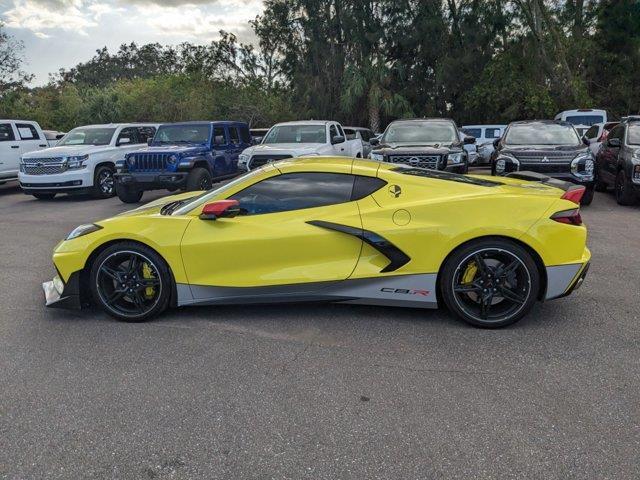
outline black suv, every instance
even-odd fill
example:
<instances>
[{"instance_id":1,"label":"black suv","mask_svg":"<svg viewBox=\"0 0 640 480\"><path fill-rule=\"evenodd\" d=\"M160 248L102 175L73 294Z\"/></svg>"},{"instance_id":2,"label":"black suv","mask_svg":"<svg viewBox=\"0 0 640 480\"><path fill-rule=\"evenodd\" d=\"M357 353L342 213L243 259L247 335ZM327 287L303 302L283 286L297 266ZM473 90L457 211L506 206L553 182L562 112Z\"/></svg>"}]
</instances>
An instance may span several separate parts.
<instances>
[{"instance_id":1,"label":"black suv","mask_svg":"<svg viewBox=\"0 0 640 480\"><path fill-rule=\"evenodd\" d=\"M546 120L511 122L501 138L494 141L495 150L492 155L491 162L492 175L504 175L516 171L531 171L585 186L586 190L581 203L588 206L592 201L594 194L594 161L593 156L588 147L583 143L574 127L570 123Z\"/></svg>"},{"instance_id":2,"label":"black suv","mask_svg":"<svg viewBox=\"0 0 640 480\"><path fill-rule=\"evenodd\" d=\"M612 129L598 151L596 158L596 190L605 191L610 187L614 187L617 202L621 205L632 205L637 201L640 195L640 119L632 118L621 123Z\"/></svg>"},{"instance_id":3,"label":"black suv","mask_svg":"<svg viewBox=\"0 0 640 480\"><path fill-rule=\"evenodd\" d=\"M452 119L423 119L401 120L391 122L380 139L373 138L369 141L373 147L369 155L371 159L390 163L403 164L415 167L439 170L446 170L464 174L468 172L468 153L463 149L463 145L475 143L475 137L465 137L464 142L460 140L458 128Z\"/></svg>"}]
</instances>

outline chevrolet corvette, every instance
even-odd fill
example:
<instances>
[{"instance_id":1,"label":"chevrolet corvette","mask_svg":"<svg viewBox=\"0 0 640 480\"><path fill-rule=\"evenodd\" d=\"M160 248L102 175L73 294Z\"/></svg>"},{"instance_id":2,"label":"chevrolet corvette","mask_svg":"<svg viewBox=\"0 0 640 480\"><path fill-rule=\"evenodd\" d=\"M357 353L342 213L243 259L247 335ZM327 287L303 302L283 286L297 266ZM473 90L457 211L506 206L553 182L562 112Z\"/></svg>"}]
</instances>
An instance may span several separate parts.
<instances>
[{"instance_id":1,"label":"chevrolet corvette","mask_svg":"<svg viewBox=\"0 0 640 480\"><path fill-rule=\"evenodd\" d=\"M584 187L521 171L502 178L455 174L367 160L318 157L279 161L250 172L206 193L190 192L161 199L109 219L77 227L56 247L52 258L58 274L43 286L48 307L84 307L94 303L116 319L135 322L149 319L174 306L317 301L428 308L444 304L457 316L475 326L493 328L512 324L528 313L536 302L564 297L580 286L588 270L590 252L586 246L587 232L580 216L579 204Z\"/></svg>"}]
</instances>

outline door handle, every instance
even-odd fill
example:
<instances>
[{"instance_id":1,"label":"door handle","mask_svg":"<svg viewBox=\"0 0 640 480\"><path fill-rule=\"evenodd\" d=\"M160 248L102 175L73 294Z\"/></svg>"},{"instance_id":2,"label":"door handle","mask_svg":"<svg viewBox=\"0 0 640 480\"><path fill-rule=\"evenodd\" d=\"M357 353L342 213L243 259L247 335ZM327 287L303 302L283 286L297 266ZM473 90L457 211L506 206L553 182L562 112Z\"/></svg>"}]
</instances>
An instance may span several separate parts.
<instances>
[{"instance_id":1,"label":"door handle","mask_svg":"<svg viewBox=\"0 0 640 480\"><path fill-rule=\"evenodd\" d=\"M18 149L19 147L19 145L12 145L11 148L14 149Z\"/></svg>"},{"instance_id":2,"label":"door handle","mask_svg":"<svg viewBox=\"0 0 640 480\"><path fill-rule=\"evenodd\" d=\"M45 144L38 144L40 145L38 146L43 148L48 146Z\"/></svg>"}]
</instances>

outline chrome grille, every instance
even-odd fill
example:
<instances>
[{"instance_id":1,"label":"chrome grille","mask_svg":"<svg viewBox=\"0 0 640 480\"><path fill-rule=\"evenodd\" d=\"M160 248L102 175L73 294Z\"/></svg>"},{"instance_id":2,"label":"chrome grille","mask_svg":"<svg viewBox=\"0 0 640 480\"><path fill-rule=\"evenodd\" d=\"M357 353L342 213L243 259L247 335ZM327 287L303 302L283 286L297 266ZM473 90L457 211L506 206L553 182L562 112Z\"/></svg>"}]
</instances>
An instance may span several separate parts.
<instances>
[{"instance_id":1,"label":"chrome grille","mask_svg":"<svg viewBox=\"0 0 640 480\"><path fill-rule=\"evenodd\" d=\"M510 153L522 163L545 162L569 162L576 156L576 152L516 152Z\"/></svg>"},{"instance_id":2,"label":"chrome grille","mask_svg":"<svg viewBox=\"0 0 640 480\"><path fill-rule=\"evenodd\" d=\"M249 161L248 166L249 170L261 167L268 163L283 159L292 158L291 155L253 155Z\"/></svg>"},{"instance_id":3,"label":"chrome grille","mask_svg":"<svg viewBox=\"0 0 640 480\"><path fill-rule=\"evenodd\" d=\"M33 158L23 159L20 165L21 172L31 175L46 175L63 173L68 169L64 157L49 157L47 158Z\"/></svg>"},{"instance_id":4,"label":"chrome grille","mask_svg":"<svg viewBox=\"0 0 640 480\"><path fill-rule=\"evenodd\" d=\"M386 158L389 163L410 165L410 166L415 167L429 169L438 169L442 168L442 155L419 155L390 155Z\"/></svg>"},{"instance_id":5,"label":"chrome grille","mask_svg":"<svg viewBox=\"0 0 640 480\"><path fill-rule=\"evenodd\" d=\"M135 165L129 168L130 170L141 171L157 171L166 170L168 157L172 154L166 153L140 153L133 155L135 160Z\"/></svg>"}]
</instances>

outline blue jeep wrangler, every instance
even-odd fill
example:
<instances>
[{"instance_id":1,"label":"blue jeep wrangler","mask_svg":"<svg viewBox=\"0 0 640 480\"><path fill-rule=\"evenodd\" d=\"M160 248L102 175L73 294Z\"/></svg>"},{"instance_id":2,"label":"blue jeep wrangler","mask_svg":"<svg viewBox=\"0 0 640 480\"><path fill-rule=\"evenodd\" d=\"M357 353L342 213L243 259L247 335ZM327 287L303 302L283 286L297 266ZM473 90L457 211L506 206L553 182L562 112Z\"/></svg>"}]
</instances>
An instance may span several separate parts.
<instances>
[{"instance_id":1,"label":"blue jeep wrangler","mask_svg":"<svg viewBox=\"0 0 640 480\"><path fill-rule=\"evenodd\" d=\"M220 180L238 175L238 156L245 149L251 146L251 138L247 123L229 121L209 122L202 121L167 124L161 125L147 148L126 154L125 160L118 165L118 173L114 175L116 182L116 192L121 201L128 203L139 202L145 190L165 189L172 191L181 189L189 191L210 189L214 180Z\"/></svg>"}]
</instances>

